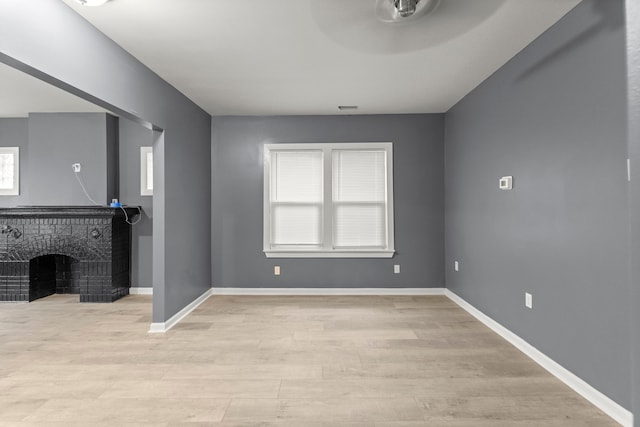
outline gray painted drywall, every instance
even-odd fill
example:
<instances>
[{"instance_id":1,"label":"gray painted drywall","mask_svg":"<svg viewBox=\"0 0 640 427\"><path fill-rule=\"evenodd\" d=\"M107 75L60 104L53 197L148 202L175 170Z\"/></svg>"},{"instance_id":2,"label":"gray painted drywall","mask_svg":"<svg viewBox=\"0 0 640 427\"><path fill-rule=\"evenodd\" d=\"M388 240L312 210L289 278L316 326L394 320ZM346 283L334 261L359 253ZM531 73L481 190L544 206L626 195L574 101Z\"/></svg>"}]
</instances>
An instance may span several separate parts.
<instances>
[{"instance_id":1,"label":"gray painted drywall","mask_svg":"<svg viewBox=\"0 0 640 427\"><path fill-rule=\"evenodd\" d=\"M28 119L29 170L26 176L25 186L29 189L28 205L93 205L84 193L71 167L75 163L80 163L82 168L79 176L84 183L89 196L98 204L106 204L108 200L107 183L116 177L108 176L107 157L107 131L108 115L104 113L31 113ZM110 115L110 120L115 119Z\"/></svg>"},{"instance_id":2,"label":"gray painted drywall","mask_svg":"<svg viewBox=\"0 0 640 427\"><path fill-rule=\"evenodd\" d=\"M157 250L157 247L163 247L167 244L165 239L166 233L162 232L158 232L157 225L165 223L165 210L158 208L166 205L165 192L158 190L165 188L165 175L164 171L165 161L165 133L153 129L153 154L154 194L152 204L154 211L153 225L157 228L153 238L152 269L153 285L153 313L154 319L163 317L169 318L164 312L159 312L165 308L164 301L166 297L166 276L163 274L165 257L163 252Z\"/></svg>"},{"instance_id":3,"label":"gray painted drywall","mask_svg":"<svg viewBox=\"0 0 640 427\"><path fill-rule=\"evenodd\" d=\"M163 174L162 179L154 178L154 198L153 279L154 283L153 322L164 322L209 289L211 285L211 160L211 118L208 114L77 14L62 2L46 0L35 0L27 2L0 2L0 61L73 93L119 115L142 123L163 132L163 144L154 144L154 157L164 164L154 163L154 174Z\"/></svg>"},{"instance_id":4,"label":"gray painted drywall","mask_svg":"<svg viewBox=\"0 0 640 427\"><path fill-rule=\"evenodd\" d=\"M627 409L631 407L630 382L629 308L627 278L626 81L623 0L585 0L447 113L445 130L446 234L446 282L448 288ZM513 174L514 190L499 191L498 178ZM533 294L533 311L524 307L525 290ZM453 260L460 260L460 272L453 272Z\"/></svg>"},{"instance_id":5,"label":"gray painted drywall","mask_svg":"<svg viewBox=\"0 0 640 427\"><path fill-rule=\"evenodd\" d=\"M443 287L443 115L427 115L252 117L214 117L212 123L212 270L214 287L258 287L281 288L328 287ZM279 142L393 142L394 165L395 243L397 253L393 259L267 259L263 252L263 181L262 144ZM281 265L281 276L273 276L273 265ZM401 274L393 274L393 264L401 264Z\"/></svg>"},{"instance_id":6,"label":"gray painted drywall","mask_svg":"<svg viewBox=\"0 0 640 427\"><path fill-rule=\"evenodd\" d=\"M24 178L29 170L28 153L28 137L27 118L0 118L0 147L19 147L20 169L19 168L20 180L19 196L0 196L0 207L12 207L25 204L28 196L28 189Z\"/></svg>"},{"instance_id":7,"label":"gray painted drywall","mask_svg":"<svg viewBox=\"0 0 640 427\"><path fill-rule=\"evenodd\" d=\"M153 145L153 131L145 128L139 124L126 119L122 118L119 121L119 165L120 169L119 180L120 186L119 199L124 204L134 206L141 206L143 214L139 221L132 228L132 269L131 273L132 287L152 287L152 261L153 223L152 196L140 196L140 147Z\"/></svg>"},{"instance_id":8,"label":"gray painted drywall","mask_svg":"<svg viewBox=\"0 0 640 427\"><path fill-rule=\"evenodd\" d=\"M118 198L119 190L119 118L118 118L107 113L106 120L106 165L107 169L106 178L107 204L114 198Z\"/></svg>"},{"instance_id":9,"label":"gray painted drywall","mask_svg":"<svg viewBox=\"0 0 640 427\"><path fill-rule=\"evenodd\" d=\"M628 135L629 155L631 162L631 182L629 186L629 232L630 300L632 308L630 330L632 349L632 368L632 405L634 416L634 426L640 427L640 261L640 118L640 3L635 0L626 0L626 7L627 72L628 102Z\"/></svg>"}]
</instances>

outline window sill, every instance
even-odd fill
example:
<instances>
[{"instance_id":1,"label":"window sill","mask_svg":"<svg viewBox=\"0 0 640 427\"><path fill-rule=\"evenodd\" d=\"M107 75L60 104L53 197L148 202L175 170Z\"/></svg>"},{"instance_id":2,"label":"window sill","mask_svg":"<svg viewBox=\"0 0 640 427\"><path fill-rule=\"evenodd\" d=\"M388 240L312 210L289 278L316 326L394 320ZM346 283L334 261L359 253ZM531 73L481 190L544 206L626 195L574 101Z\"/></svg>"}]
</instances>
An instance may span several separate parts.
<instances>
[{"instance_id":1,"label":"window sill","mask_svg":"<svg viewBox=\"0 0 640 427\"><path fill-rule=\"evenodd\" d=\"M392 258L395 253L395 250L373 250L369 251L355 250L337 250L329 251L307 250L292 251L290 250L265 250L264 252L267 258Z\"/></svg>"}]
</instances>

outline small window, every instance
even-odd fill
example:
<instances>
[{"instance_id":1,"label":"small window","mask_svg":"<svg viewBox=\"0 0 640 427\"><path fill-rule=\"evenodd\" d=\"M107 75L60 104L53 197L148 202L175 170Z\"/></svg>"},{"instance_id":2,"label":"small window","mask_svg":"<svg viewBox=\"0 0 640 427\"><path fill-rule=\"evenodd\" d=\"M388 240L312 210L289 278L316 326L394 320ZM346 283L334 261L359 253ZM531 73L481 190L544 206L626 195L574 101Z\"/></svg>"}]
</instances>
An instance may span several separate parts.
<instances>
[{"instance_id":1,"label":"small window","mask_svg":"<svg viewBox=\"0 0 640 427\"><path fill-rule=\"evenodd\" d=\"M0 147L0 195L10 196L11 195L19 195L19 147Z\"/></svg>"},{"instance_id":2,"label":"small window","mask_svg":"<svg viewBox=\"0 0 640 427\"><path fill-rule=\"evenodd\" d=\"M143 146L140 149L141 158L140 156L141 172L141 196L153 196L153 154L152 147L148 146Z\"/></svg>"},{"instance_id":3,"label":"small window","mask_svg":"<svg viewBox=\"0 0 640 427\"><path fill-rule=\"evenodd\" d=\"M393 226L392 143L336 143L314 144L265 144L264 151L264 250L267 257L392 257L394 253Z\"/></svg>"}]
</instances>

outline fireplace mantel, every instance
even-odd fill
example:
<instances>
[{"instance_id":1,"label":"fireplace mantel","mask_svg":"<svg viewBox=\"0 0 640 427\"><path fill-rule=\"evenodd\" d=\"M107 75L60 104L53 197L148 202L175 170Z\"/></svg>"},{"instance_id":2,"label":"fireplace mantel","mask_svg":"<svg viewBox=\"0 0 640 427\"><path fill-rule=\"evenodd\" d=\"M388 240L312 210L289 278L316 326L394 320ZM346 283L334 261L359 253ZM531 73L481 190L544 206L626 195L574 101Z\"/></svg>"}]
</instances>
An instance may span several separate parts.
<instances>
[{"instance_id":1,"label":"fireplace mantel","mask_svg":"<svg viewBox=\"0 0 640 427\"><path fill-rule=\"evenodd\" d=\"M50 217L54 218L67 217L110 217L125 216L123 210L125 211L130 218L134 215L138 215L138 207L133 207L115 208L103 206L20 206L9 208L0 208L0 218L9 217Z\"/></svg>"},{"instance_id":2,"label":"fireplace mantel","mask_svg":"<svg viewBox=\"0 0 640 427\"><path fill-rule=\"evenodd\" d=\"M95 206L21 206L13 208L0 208L0 301L16 301L27 302L52 293L79 293L81 302L112 302L128 294L130 285L131 229L125 218L133 219L139 212L136 207L118 208ZM33 270L43 263L37 262L44 256L66 257L61 261L54 262L61 265L72 264L69 271L58 273L65 283L54 285L53 292L38 289L38 276Z\"/></svg>"}]
</instances>

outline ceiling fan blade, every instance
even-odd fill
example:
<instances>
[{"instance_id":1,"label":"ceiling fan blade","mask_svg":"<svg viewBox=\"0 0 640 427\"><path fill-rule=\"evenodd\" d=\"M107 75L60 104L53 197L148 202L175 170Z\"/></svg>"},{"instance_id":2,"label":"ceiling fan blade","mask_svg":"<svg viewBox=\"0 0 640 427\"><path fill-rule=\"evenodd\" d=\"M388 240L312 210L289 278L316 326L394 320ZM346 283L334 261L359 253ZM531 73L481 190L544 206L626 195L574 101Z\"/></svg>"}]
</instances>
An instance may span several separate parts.
<instances>
[{"instance_id":1,"label":"ceiling fan blade","mask_svg":"<svg viewBox=\"0 0 640 427\"><path fill-rule=\"evenodd\" d=\"M395 21L398 14L397 10L394 5L392 0L376 0L374 9L375 17L379 20L383 22L387 22L391 23Z\"/></svg>"}]
</instances>

